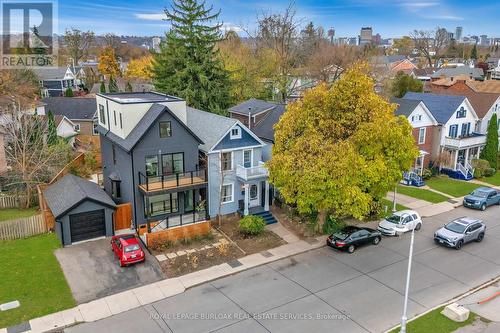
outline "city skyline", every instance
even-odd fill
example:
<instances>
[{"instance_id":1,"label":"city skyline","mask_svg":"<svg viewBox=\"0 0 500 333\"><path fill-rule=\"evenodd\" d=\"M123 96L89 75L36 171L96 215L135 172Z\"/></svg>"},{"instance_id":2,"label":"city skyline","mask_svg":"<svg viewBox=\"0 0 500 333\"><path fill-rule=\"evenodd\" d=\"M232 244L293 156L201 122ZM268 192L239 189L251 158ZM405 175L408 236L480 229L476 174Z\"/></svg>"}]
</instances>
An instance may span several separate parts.
<instances>
[{"instance_id":1,"label":"city skyline","mask_svg":"<svg viewBox=\"0 0 500 333\"><path fill-rule=\"evenodd\" d=\"M500 14L500 3L476 5L471 2L457 1L452 4L448 1L428 1L412 2L404 0L396 1L365 0L345 1L331 1L321 0L313 1L296 1L297 17L305 24L311 20L316 26L322 26L327 30L334 26L337 37L355 37L359 35L361 27L372 27L374 34L378 33L385 38L402 37L414 29L430 30L439 25L454 33L457 26L463 27L462 36L486 34L490 37L500 37L500 31L495 31L495 26L491 24ZM124 0L120 2L112 1L96 1L90 3L79 0L60 0L58 4L59 10L59 33L63 33L68 28L76 28L82 30L92 30L99 34L110 32L120 35L155 36L164 34L169 28L168 22L161 20L165 17L164 8L170 6L171 1L145 0L136 1ZM285 10L289 1L279 0L270 5L262 2L246 2L238 0L216 0L206 3L213 6L215 10L221 10L220 21L222 21L225 29L231 29L245 35L244 30L254 30L257 15L264 12L276 13Z\"/></svg>"}]
</instances>

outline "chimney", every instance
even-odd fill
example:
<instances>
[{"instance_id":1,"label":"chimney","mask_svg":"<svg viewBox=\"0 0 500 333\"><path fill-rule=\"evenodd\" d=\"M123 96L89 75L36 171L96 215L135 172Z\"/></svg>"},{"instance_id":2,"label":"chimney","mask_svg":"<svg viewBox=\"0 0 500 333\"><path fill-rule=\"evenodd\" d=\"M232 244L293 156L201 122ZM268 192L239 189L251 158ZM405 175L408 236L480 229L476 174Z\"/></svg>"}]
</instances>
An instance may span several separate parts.
<instances>
[{"instance_id":1,"label":"chimney","mask_svg":"<svg viewBox=\"0 0 500 333\"><path fill-rule=\"evenodd\" d=\"M249 107L248 110L248 127L250 130L251 126L251 107Z\"/></svg>"}]
</instances>

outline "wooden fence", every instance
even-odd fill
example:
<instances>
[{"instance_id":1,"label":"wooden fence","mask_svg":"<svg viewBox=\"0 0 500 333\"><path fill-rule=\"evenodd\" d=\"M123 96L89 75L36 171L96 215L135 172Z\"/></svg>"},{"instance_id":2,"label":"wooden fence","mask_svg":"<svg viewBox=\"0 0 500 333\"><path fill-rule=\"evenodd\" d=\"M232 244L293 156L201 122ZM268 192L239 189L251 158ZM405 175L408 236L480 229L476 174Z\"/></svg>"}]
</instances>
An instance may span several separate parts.
<instances>
[{"instance_id":1,"label":"wooden fence","mask_svg":"<svg viewBox=\"0 0 500 333\"><path fill-rule=\"evenodd\" d=\"M25 203L26 197L27 196L17 195L9 195L7 196L0 196L0 209L11 208L19 208Z\"/></svg>"},{"instance_id":2,"label":"wooden fence","mask_svg":"<svg viewBox=\"0 0 500 333\"><path fill-rule=\"evenodd\" d=\"M29 217L6 221L0 222L0 240L7 240L23 238L40 234L45 233L47 230L45 222L42 214Z\"/></svg>"}]
</instances>

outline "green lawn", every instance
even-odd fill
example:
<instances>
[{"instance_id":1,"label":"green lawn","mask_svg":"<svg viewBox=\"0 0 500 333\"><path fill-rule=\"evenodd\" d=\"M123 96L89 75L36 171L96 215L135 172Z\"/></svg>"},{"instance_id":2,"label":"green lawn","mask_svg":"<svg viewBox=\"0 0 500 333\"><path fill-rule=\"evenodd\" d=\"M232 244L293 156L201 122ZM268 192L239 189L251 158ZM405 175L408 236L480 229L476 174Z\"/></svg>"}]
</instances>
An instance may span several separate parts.
<instances>
[{"instance_id":1,"label":"green lawn","mask_svg":"<svg viewBox=\"0 0 500 333\"><path fill-rule=\"evenodd\" d=\"M387 211L386 213L383 209L379 217L382 218L392 214L393 202L384 198L380 201L382 202L382 206L387 206ZM396 203L396 207L397 211L404 210L410 209L400 204Z\"/></svg>"},{"instance_id":2,"label":"green lawn","mask_svg":"<svg viewBox=\"0 0 500 333\"><path fill-rule=\"evenodd\" d=\"M455 197L459 197L464 196L470 193L475 189L482 186L477 184L465 181L457 180L450 178L446 176L438 176L430 179L426 181L426 185L434 189L452 196Z\"/></svg>"},{"instance_id":3,"label":"green lawn","mask_svg":"<svg viewBox=\"0 0 500 333\"><path fill-rule=\"evenodd\" d=\"M410 186L398 185L397 190L398 193L402 194L418 199L424 200L433 203L437 203L447 201L448 199L447 197L437 193L431 191Z\"/></svg>"},{"instance_id":4,"label":"green lawn","mask_svg":"<svg viewBox=\"0 0 500 333\"><path fill-rule=\"evenodd\" d=\"M446 333L450 333L456 330L461 327L469 325L474 321L477 315L475 313L471 312L468 319L464 322L455 322L449 319L440 313L444 307L441 307L430 312L414 320L407 323L407 333L424 333L433 332ZM396 333L400 331L400 328L396 328L388 333Z\"/></svg>"},{"instance_id":5,"label":"green lawn","mask_svg":"<svg viewBox=\"0 0 500 333\"><path fill-rule=\"evenodd\" d=\"M60 247L60 243L55 234L47 234L19 240L0 241L0 247L2 254L2 260L0 267L1 286L0 291L0 304L16 300L22 305L18 308L0 313L0 328L14 325L38 317L69 308L74 307L75 303L68 285L59 264L53 252Z\"/></svg>"},{"instance_id":6,"label":"green lawn","mask_svg":"<svg viewBox=\"0 0 500 333\"><path fill-rule=\"evenodd\" d=\"M0 221L4 221L9 220L25 217L28 217L34 215L38 213L38 208L21 209L15 208L10 208L6 209L0 209Z\"/></svg>"},{"instance_id":7,"label":"green lawn","mask_svg":"<svg viewBox=\"0 0 500 333\"><path fill-rule=\"evenodd\" d=\"M500 171L496 171L498 172L494 175L490 177L486 177L479 179L482 181L491 184L491 185L500 186Z\"/></svg>"}]
</instances>

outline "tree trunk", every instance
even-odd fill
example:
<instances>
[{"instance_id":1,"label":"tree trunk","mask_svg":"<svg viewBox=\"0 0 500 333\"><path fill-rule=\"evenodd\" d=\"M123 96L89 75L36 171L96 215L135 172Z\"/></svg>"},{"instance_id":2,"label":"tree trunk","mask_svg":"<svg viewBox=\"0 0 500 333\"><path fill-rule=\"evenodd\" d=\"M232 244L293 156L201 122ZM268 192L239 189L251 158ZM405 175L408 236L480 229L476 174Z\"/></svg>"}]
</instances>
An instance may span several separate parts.
<instances>
[{"instance_id":1,"label":"tree trunk","mask_svg":"<svg viewBox=\"0 0 500 333\"><path fill-rule=\"evenodd\" d=\"M316 230L320 233L324 232L323 231L323 225L325 224L327 216L327 211L325 210L320 210L318 216L318 225L317 223L318 230Z\"/></svg>"},{"instance_id":2,"label":"tree trunk","mask_svg":"<svg viewBox=\"0 0 500 333\"><path fill-rule=\"evenodd\" d=\"M30 208L31 200L31 198L32 190L30 185L27 185L26 190L26 200L24 206L26 209Z\"/></svg>"}]
</instances>

